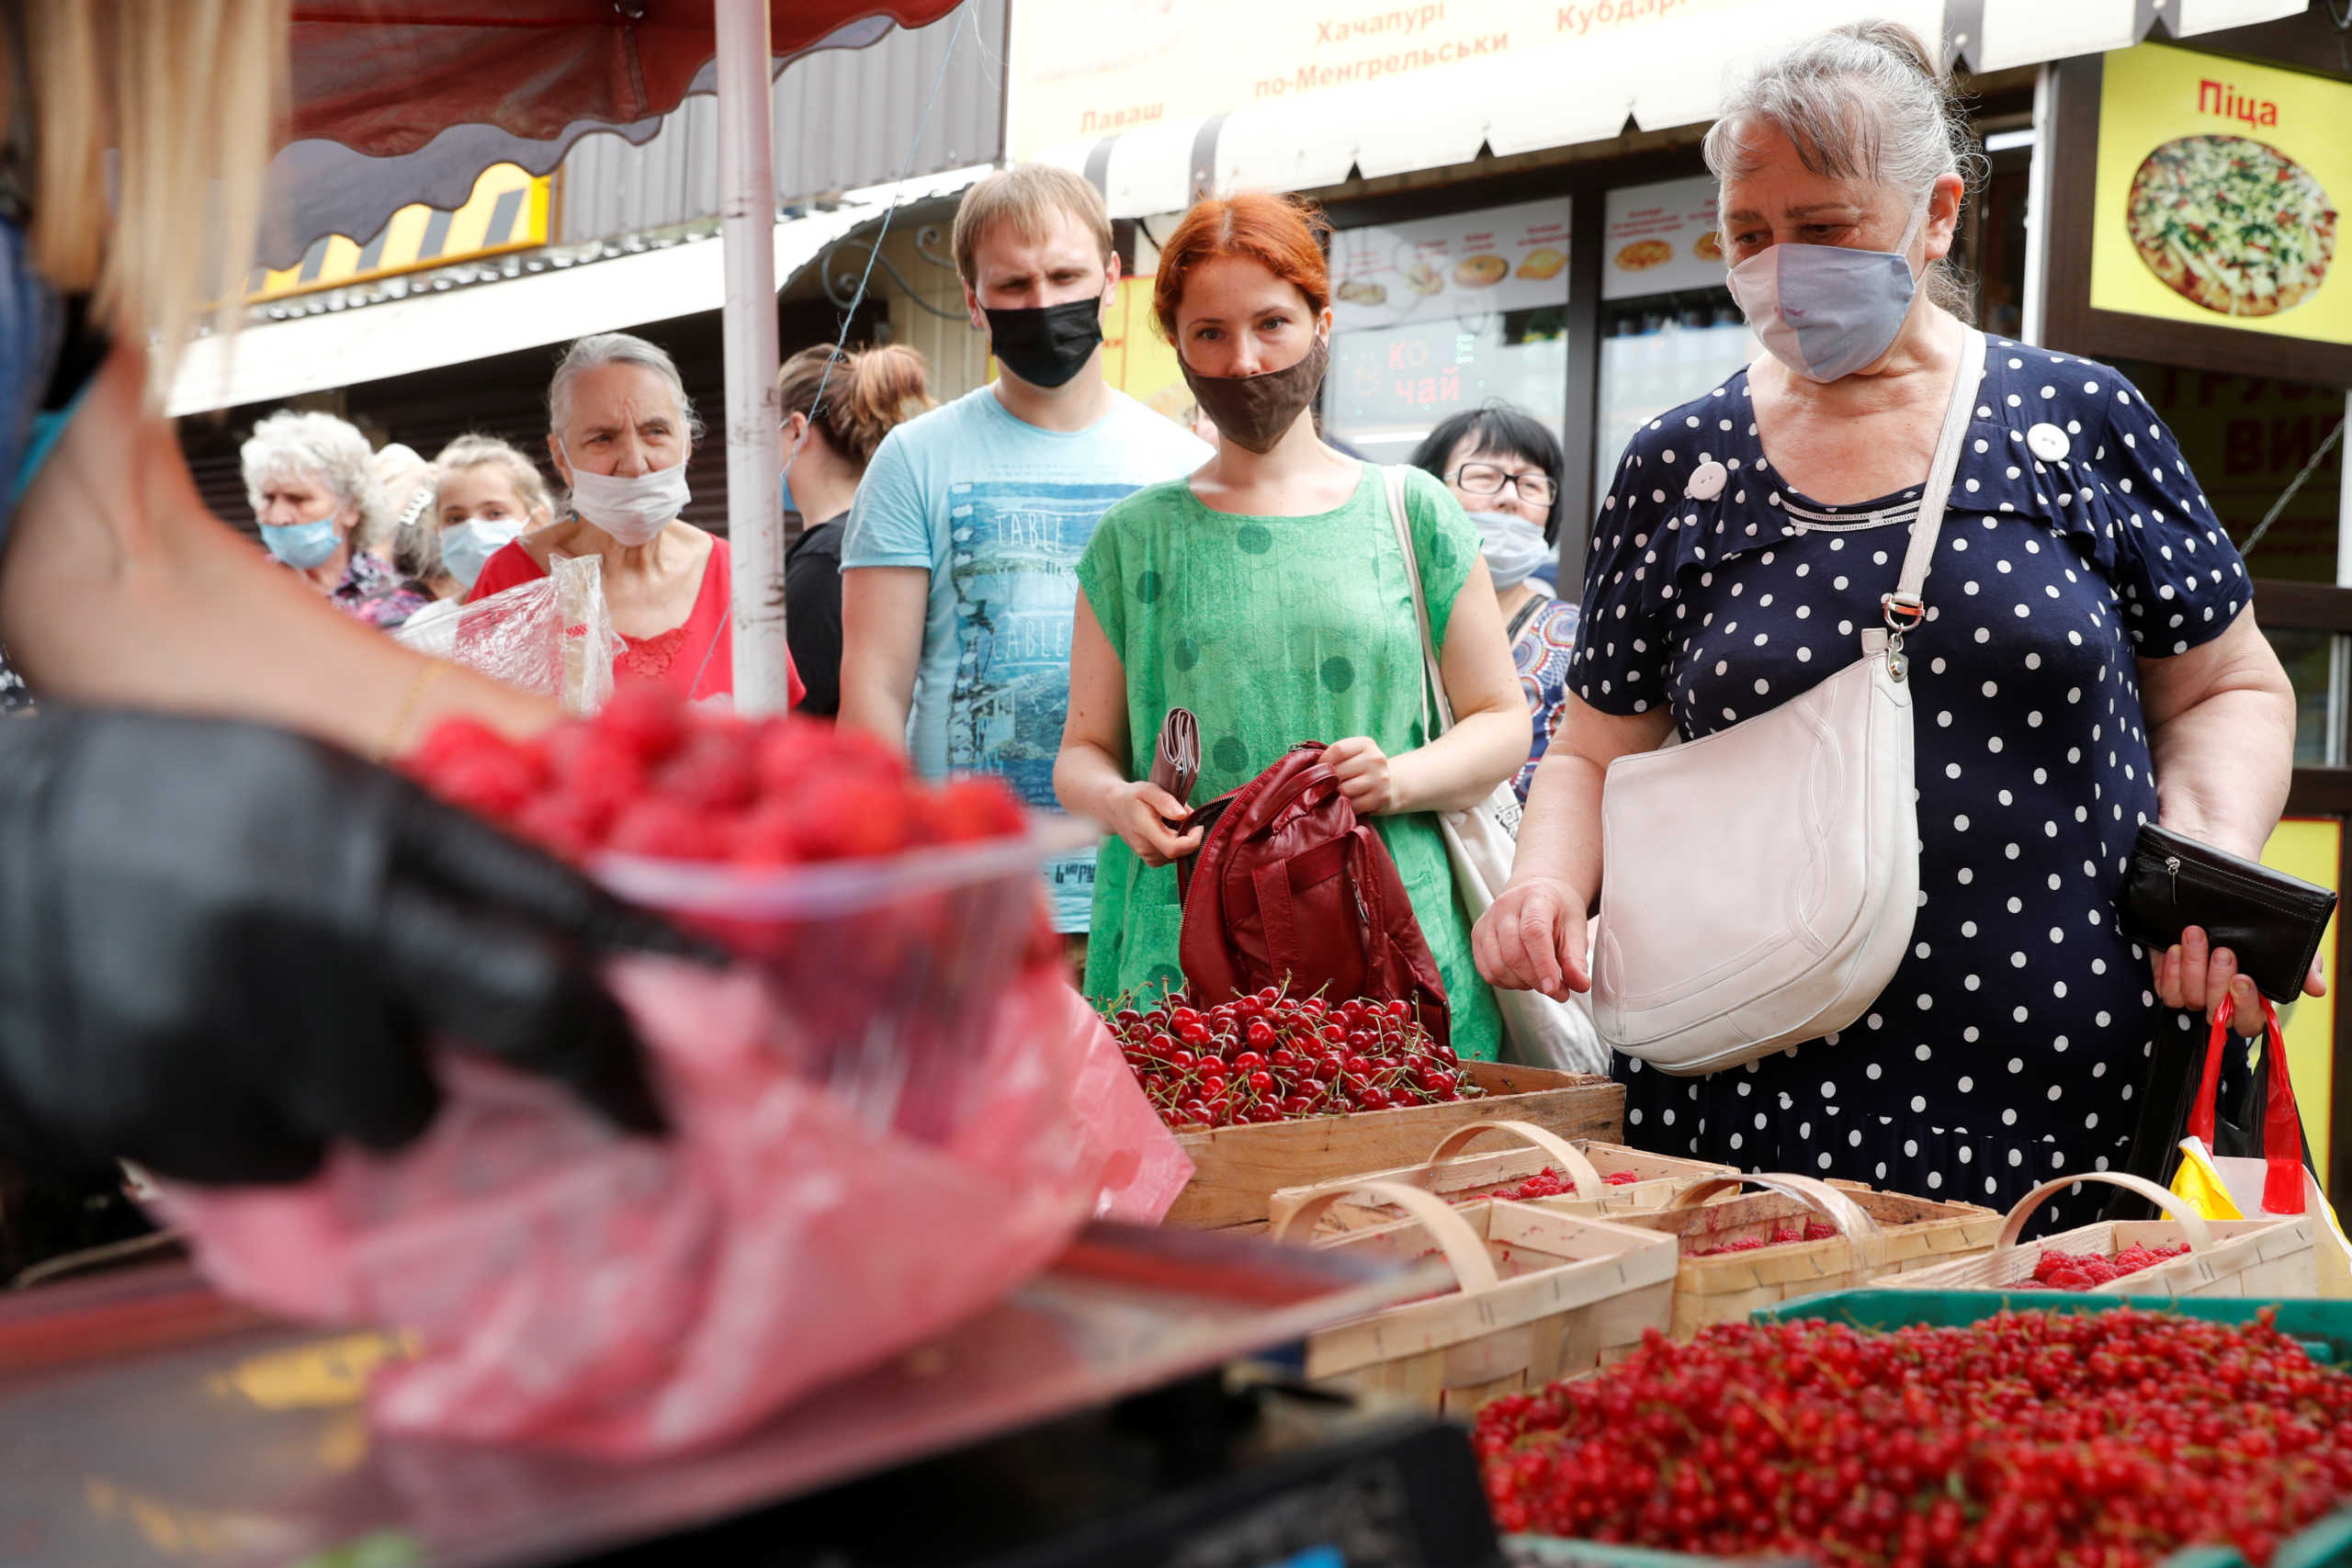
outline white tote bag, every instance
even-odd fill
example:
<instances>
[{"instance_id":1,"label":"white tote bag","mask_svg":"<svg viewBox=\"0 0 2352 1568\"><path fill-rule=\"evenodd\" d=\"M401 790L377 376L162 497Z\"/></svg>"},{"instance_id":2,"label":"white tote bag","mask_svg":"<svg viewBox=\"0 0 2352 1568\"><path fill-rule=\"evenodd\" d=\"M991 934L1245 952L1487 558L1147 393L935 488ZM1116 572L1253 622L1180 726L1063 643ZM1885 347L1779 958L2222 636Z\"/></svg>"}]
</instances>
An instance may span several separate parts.
<instances>
[{"instance_id":1,"label":"white tote bag","mask_svg":"<svg viewBox=\"0 0 2352 1568\"><path fill-rule=\"evenodd\" d=\"M1593 1016L1601 1037L1617 1049L1668 1074L1713 1073L1843 1028L1869 1010L1908 949L1919 891L1912 706L1903 640L1925 623L1922 592L1982 374L1985 340L1967 328L1945 419L1895 591L1883 601L1885 626L1861 633L1861 659L1797 698L1728 728L1675 748L1622 757L1609 766L1601 804L1603 882L1594 953Z\"/></svg>"},{"instance_id":2,"label":"white tote bag","mask_svg":"<svg viewBox=\"0 0 2352 1568\"><path fill-rule=\"evenodd\" d=\"M1503 1059L1521 1065L1564 1071L1607 1074L1610 1057L1580 998L1560 1002L1540 993L1494 989L1505 1030ZM1479 919L1509 883L1521 807L1508 780L1476 807L1435 813L1453 864L1457 893L1472 921ZM1452 728L1454 720L1434 644L1415 549L1405 509L1405 469L1392 466L1384 470L1389 513L1404 558L1417 615L1425 665L1423 698L1425 730L1431 739Z\"/></svg>"}]
</instances>

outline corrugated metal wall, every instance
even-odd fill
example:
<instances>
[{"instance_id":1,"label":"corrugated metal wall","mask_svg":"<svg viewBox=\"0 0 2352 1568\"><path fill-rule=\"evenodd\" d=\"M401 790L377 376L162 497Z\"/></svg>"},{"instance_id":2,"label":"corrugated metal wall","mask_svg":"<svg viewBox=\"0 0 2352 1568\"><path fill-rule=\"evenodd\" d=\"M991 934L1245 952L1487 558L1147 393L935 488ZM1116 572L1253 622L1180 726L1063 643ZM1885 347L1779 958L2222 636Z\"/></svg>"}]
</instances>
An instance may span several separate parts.
<instances>
[{"instance_id":1,"label":"corrugated metal wall","mask_svg":"<svg viewBox=\"0 0 2352 1568\"><path fill-rule=\"evenodd\" d=\"M825 50L792 63L775 87L774 155L780 202L895 181L904 171L934 80L941 84L911 168L918 175L995 161L1001 153L1002 66L1008 0L967 0L958 12L921 29L894 29L865 50ZM573 243L709 218L717 213L716 98L691 96L646 145L636 147L610 134L583 138L561 165L559 243ZM947 48L960 16L963 25L950 59Z\"/></svg>"},{"instance_id":2,"label":"corrugated metal wall","mask_svg":"<svg viewBox=\"0 0 2352 1568\"><path fill-rule=\"evenodd\" d=\"M943 402L981 385L986 378L988 354L986 339L970 326L956 274L927 260L919 251L920 224L895 228L883 243L883 254L902 278L913 286L931 305L953 314L944 318L923 310L877 272L876 283L887 286L886 296L893 341L916 348L926 358L933 391ZM947 222L943 218L933 254L945 255Z\"/></svg>"}]
</instances>

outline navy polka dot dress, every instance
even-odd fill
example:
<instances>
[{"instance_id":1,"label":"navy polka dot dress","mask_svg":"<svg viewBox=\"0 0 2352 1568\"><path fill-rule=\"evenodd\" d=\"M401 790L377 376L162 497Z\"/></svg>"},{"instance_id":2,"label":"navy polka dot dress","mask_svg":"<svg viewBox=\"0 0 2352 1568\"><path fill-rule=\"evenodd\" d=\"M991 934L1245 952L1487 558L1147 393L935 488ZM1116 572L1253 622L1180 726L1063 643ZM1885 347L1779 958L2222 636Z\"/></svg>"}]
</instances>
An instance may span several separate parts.
<instances>
[{"instance_id":1,"label":"navy polka dot dress","mask_svg":"<svg viewBox=\"0 0 2352 1568\"><path fill-rule=\"evenodd\" d=\"M1671 1077L1621 1057L1631 1143L1754 1168L1795 1170L2002 1208L2054 1174L2122 1164L2157 1032L2197 1022L2157 1003L2143 953L2118 931L2114 902L2137 828L2158 809L2134 660L2182 654L2226 630L2251 598L2244 567L2151 405L2112 367L1995 338L1925 592L1927 624L1909 638L1923 876L1912 952L1867 1017L1840 1032L1709 1077ZM1824 506L1783 485L1762 453L1745 371L1638 433L1602 505L1588 570L1573 685L1585 701L1611 715L1669 709L1683 738L1704 736L1771 708L1852 661L1895 581L1920 498L1916 488L1855 505ZM2082 1189L2053 1201L2046 1225L2096 1219L2109 1193Z\"/></svg>"}]
</instances>

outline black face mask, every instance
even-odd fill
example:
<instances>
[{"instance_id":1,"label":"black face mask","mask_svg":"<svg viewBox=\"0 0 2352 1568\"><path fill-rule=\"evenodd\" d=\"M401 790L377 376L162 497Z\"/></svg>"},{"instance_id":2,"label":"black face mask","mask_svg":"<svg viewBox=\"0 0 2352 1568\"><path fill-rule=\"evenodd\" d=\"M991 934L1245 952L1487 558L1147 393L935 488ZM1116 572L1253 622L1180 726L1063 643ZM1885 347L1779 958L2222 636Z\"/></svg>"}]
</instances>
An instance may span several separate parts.
<instances>
[{"instance_id":1,"label":"black face mask","mask_svg":"<svg viewBox=\"0 0 2352 1568\"><path fill-rule=\"evenodd\" d=\"M1076 376L1102 341L1100 296L1040 308L985 309L993 352L1007 370L1026 383L1044 389L1059 388Z\"/></svg>"}]
</instances>

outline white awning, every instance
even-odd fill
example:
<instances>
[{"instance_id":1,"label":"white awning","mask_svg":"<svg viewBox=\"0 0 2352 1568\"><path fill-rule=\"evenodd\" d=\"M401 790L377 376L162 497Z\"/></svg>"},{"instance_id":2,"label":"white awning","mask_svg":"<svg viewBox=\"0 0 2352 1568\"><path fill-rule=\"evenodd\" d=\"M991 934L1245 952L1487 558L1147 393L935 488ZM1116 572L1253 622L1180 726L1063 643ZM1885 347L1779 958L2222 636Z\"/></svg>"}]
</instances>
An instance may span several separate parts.
<instances>
[{"instance_id":1,"label":"white awning","mask_svg":"<svg viewBox=\"0 0 2352 1568\"><path fill-rule=\"evenodd\" d=\"M1925 37L1941 37L1978 73L2132 46L2162 17L2171 36L2183 37L2300 14L2305 0L1763 0L1678 11L1655 0L1577 0L1560 11L1623 12L1639 25L1596 27L1572 42L1510 51L1396 75L1259 100L1218 114L1160 120L1105 137L1056 143L1035 156L1084 174L1102 189L1114 217L1139 217L1183 209L1200 190L1308 189L1342 183L1353 168L1368 178L1468 163L1486 146L1498 157L1618 137L1628 123L1653 131L1712 119L1735 70L1760 53L1842 22L1878 17L1905 23Z\"/></svg>"},{"instance_id":2,"label":"white awning","mask_svg":"<svg viewBox=\"0 0 2352 1568\"><path fill-rule=\"evenodd\" d=\"M721 308L724 297L722 246L716 237L510 279L436 291L245 329L232 338L207 337L190 344L179 366L165 412L175 416L266 401L403 375ZM892 207L956 193L987 171L968 167L851 195L837 208L779 222L775 230L775 277L787 281L834 242L881 218Z\"/></svg>"}]
</instances>

